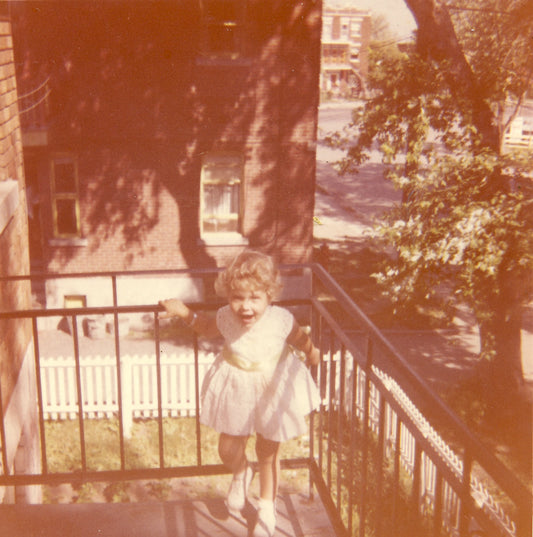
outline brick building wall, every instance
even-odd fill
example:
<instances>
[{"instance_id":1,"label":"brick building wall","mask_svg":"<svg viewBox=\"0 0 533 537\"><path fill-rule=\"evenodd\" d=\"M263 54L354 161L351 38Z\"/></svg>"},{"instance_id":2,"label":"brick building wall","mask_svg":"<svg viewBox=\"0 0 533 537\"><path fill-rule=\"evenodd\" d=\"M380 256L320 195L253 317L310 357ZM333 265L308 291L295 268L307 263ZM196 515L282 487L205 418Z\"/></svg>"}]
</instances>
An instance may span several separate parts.
<instances>
[{"instance_id":1,"label":"brick building wall","mask_svg":"<svg viewBox=\"0 0 533 537\"><path fill-rule=\"evenodd\" d=\"M0 274L6 276L10 275L25 274L29 273L28 252L27 224L24 187L24 177L20 126L18 116L16 84L10 26L8 21L0 19L0 114L1 122L0 187L2 203L2 226L0 236ZM30 339L29 325L16 320L1 322L0 353L2 361L2 392L4 405L8 402L18 375L22 359ZM0 291L0 301L2 309L27 309L30 305L30 293L27 285L19 283L4 283Z\"/></svg>"},{"instance_id":2,"label":"brick building wall","mask_svg":"<svg viewBox=\"0 0 533 537\"><path fill-rule=\"evenodd\" d=\"M246 244L273 253L284 264L311 260L315 175L315 152L320 44L321 4L315 1L248 0L243 21L241 54L236 58L213 58L202 54L205 39L199 1L85 3L39 2L39 9L32 9L32 2L12 3L18 80L29 88L37 86L46 76L50 76L49 126L46 146L25 148L25 158L39 191L43 269L48 271L133 270L215 266L224 264ZM242 241L205 240L200 231L200 183L202 156L213 151L244 156L243 207L240 221ZM75 155L78 169L80 236L77 240L54 239L50 159L59 154Z\"/></svg>"},{"instance_id":3,"label":"brick building wall","mask_svg":"<svg viewBox=\"0 0 533 537\"><path fill-rule=\"evenodd\" d=\"M0 276L29 274L28 233L24 173L21 136L17 99L17 92L10 21L0 13L0 232ZM27 320L10 319L0 321L0 378L4 428L6 434L7 460L10 472L26 470L31 467L38 446L35 399L30 396L35 393L31 338L31 322ZM28 282L0 282L0 310L27 309L31 307L31 294ZM26 444L27 450L15 465L18 448L21 441ZM0 500L14 500L13 491L1 490ZM37 490L28 489L28 498L35 500L40 496Z\"/></svg>"}]
</instances>

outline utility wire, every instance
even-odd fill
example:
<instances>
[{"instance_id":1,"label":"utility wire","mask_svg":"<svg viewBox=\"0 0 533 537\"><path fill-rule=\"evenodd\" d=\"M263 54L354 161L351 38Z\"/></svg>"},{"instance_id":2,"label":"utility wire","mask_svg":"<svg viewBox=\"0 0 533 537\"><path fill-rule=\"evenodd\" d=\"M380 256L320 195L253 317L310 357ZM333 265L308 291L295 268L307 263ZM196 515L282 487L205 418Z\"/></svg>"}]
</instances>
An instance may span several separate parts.
<instances>
[{"instance_id":1,"label":"utility wire","mask_svg":"<svg viewBox=\"0 0 533 537\"><path fill-rule=\"evenodd\" d=\"M398 43L403 42L407 42L407 40L414 37L414 32L413 32L405 36L397 38L393 38L383 41L380 40L372 41L370 47L375 50L389 46Z\"/></svg>"}]
</instances>

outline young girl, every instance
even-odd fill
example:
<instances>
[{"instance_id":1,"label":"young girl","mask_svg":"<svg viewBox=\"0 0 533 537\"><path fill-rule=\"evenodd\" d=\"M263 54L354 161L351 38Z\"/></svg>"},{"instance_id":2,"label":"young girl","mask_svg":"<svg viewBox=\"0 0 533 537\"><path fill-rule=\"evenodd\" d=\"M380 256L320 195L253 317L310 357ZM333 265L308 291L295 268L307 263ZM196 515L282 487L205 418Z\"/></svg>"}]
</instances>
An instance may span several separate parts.
<instances>
[{"instance_id":1,"label":"young girl","mask_svg":"<svg viewBox=\"0 0 533 537\"><path fill-rule=\"evenodd\" d=\"M307 432L305 416L318 407L319 399L317 388L306 366L292 351L289 345L304 353L308 364L318 364L320 357L319 352L288 310L271 304L281 289L279 272L269 256L252 250L246 250L235 258L226 270L218 275L215 285L216 293L228 299L228 305L219 309L215 320L193 312L181 301L177 299L160 301L165 310L161 318L178 316L199 334L213 336L221 334L225 341L223 349L207 373L202 388L201 422L219 431L219 455L233 475L226 503L230 512L239 512L244 508L248 488L253 477L253 471L246 457L245 451L248 438L255 432L257 436L255 447L258 461L260 488L258 520L253 533L254 537L273 536L275 528L275 505L280 467L279 447L281 442Z\"/></svg>"}]
</instances>

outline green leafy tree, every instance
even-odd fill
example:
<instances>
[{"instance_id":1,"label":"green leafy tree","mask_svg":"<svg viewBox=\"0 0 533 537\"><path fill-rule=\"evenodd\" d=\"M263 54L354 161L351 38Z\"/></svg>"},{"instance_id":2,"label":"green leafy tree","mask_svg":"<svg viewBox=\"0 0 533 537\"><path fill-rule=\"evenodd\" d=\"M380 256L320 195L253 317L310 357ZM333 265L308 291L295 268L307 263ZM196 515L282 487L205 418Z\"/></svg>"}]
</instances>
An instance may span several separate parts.
<instances>
[{"instance_id":1,"label":"green leafy tree","mask_svg":"<svg viewBox=\"0 0 533 537\"><path fill-rule=\"evenodd\" d=\"M333 142L348 145L343 171L354 170L367 156L369 150L376 142L389 168L388 175L404 193L402 204L392 209L385 217L379 231L384 240L395 248L397 254L377 277L400 315L412 304L423 305L438 301L442 307L464 302L473 309L480 328L483 363L489 375L488 394L504 402L522 381L520 338L522 305L531 297L531 273L533 269L533 246L531 166L526 157L502 152L502 134L531 85L533 10L529 1L494 0L454 2L452 15L445 2L436 0L405 0L418 24L416 44L408 50L375 49L368 83L374 97L354 112L353 131L336 136Z\"/></svg>"}]
</instances>

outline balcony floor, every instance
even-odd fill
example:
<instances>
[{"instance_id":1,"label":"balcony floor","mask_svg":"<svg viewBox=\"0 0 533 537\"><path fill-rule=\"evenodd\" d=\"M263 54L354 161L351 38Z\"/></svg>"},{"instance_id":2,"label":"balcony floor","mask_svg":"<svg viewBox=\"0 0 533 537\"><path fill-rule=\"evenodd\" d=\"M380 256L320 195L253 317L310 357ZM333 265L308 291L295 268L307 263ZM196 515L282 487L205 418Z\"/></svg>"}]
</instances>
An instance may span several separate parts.
<instances>
[{"instance_id":1,"label":"balcony floor","mask_svg":"<svg viewBox=\"0 0 533 537\"><path fill-rule=\"evenodd\" d=\"M251 536L257 513L251 503L243 510L243 519L229 515L222 498L218 499L140 503L107 504L101 503L81 504L29 505L0 505L1 535L17 537L138 537ZM335 537L334 532L320 499L316 495L313 500L298 494L288 494L279 496L277 506L278 511L276 537Z\"/></svg>"}]
</instances>

